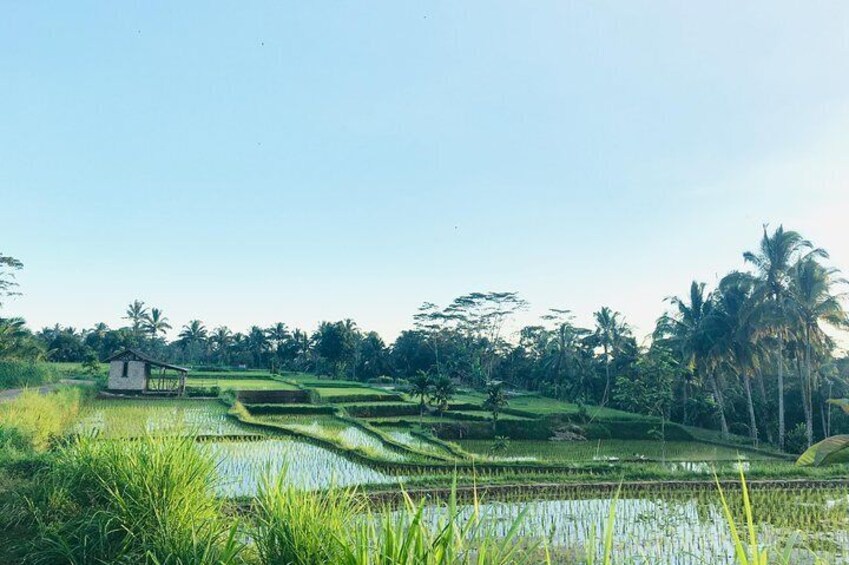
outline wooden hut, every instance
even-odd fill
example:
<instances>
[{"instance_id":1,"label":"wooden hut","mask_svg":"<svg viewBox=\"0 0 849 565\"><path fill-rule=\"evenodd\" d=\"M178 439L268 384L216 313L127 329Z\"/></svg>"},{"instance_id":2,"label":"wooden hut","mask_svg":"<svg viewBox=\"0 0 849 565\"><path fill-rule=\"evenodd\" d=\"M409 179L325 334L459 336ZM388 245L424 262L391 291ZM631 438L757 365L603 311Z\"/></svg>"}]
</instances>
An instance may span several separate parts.
<instances>
[{"instance_id":1,"label":"wooden hut","mask_svg":"<svg viewBox=\"0 0 849 565\"><path fill-rule=\"evenodd\" d=\"M135 392L145 394L155 394L182 395L185 389L185 380L188 369L158 361L134 349L125 349L111 356L107 360L110 364L107 390L118 392Z\"/></svg>"}]
</instances>

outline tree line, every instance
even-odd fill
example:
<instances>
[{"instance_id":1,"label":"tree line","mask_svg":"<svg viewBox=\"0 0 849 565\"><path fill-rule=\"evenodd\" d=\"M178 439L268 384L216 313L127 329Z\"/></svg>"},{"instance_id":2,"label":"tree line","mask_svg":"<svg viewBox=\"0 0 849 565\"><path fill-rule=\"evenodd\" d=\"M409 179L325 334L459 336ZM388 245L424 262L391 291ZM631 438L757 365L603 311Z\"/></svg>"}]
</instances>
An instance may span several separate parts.
<instances>
[{"instance_id":1,"label":"tree line","mask_svg":"<svg viewBox=\"0 0 849 565\"><path fill-rule=\"evenodd\" d=\"M535 323L511 334L508 322L529 305L515 292L472 292L442 307L426 301L414 315L414 323L388 345L376 332L363 330L351 319L322 323L312 332L278 323L270 327L253 326L247 332L235 332L224 325L210 329L198 318L183 325L174 341L165 339L171 324L164 312L137 299L127 307L122 328L111 328L102 323L82 331L59 325L33 332L19 319L0 319L0 357L78 361L101 359L124 347L139 348L175 363L208 368L243 367L282 371L307 371L332 377L366 381L383 378L430 381L450 388L449 381L483 390L495 382L587 406L598 405L655 415L665 420L749 436L754 443L765 442L796 451L848 424L827 400L847 395L848 363L825 328L847 328L840 274L827 264L828 254L798 234L780 227L770 232L766 227L757 249L743 254L749 270L729 272L713 289L695 280L686 293L669 298L650 338L640 345L622 313L603 306L594 313L592 327L580 327L569 310L552 308ZM14 290L9 267L20 269L20 262L14 259L0 275L0 293Z\"/></svg>"}]
</instances>

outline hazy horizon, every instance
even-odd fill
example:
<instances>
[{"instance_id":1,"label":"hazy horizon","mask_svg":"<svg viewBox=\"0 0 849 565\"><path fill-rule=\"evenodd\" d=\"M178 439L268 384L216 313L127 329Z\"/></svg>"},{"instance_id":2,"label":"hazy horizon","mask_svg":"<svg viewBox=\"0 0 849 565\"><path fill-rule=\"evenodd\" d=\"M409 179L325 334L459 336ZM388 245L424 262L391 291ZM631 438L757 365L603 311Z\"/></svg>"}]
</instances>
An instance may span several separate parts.
<instances>
[{"instance_id":1,"label":"hazy horizon","mask_svg":"<svg viewBox=\"0 0 849 565\"><path fill-rule=\"evenodd\" d=\"M507 3L350 4L213 6L190 2L130 6L6 4L0 27L0 99L7 110L0 136L0 205L4 222L0 251L24 261L18 279L23 296L6 300L0 316L23 316L33 329L58 323L84 329L101 320L117 328L128 303L137 298L163 309L176 331L191 318L237 330L278 322L312 331L320 321L348 318L391 341L425 300L443 305L471 291L517 291L532 307L518 321L531 323L549 308L569 308L586 326L601 305L622 312L641 338L651 331L668 295L684 295L693 279L709 283L743 264L742 252L756 249L764 223L796 230L831 253L831 265L849 272L849 238L844 219L849 203L849 5L837 2L686 5L671 3L613 5L549 2L520 7Z\"/></svg>"}]
</instances>

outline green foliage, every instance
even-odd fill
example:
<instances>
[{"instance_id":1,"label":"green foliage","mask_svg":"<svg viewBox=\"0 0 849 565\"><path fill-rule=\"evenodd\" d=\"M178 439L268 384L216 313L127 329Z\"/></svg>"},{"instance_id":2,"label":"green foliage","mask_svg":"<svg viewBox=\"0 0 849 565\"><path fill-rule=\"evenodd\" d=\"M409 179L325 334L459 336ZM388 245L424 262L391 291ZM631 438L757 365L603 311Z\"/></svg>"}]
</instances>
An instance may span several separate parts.
<instances>
[{"instance_id":1,"label":"green foliage","mask_svg":"<svg viewBox=\"0 0 849 565\"><path fill-rule=\"evenodd\" d=\"M797 464L801 466L822 466L849 462L849 435L836 435L825 439L808 448L797 460Z\"/></svg>"}]
</instances>

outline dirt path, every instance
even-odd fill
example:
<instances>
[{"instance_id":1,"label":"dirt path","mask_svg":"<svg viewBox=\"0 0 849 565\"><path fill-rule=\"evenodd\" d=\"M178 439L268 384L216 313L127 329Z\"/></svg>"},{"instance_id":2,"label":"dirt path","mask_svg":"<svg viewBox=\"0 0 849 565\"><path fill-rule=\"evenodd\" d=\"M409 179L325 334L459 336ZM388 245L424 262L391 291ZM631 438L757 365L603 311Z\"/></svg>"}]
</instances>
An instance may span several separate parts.
<instances>
[{"instance_id":1,"label":"dirt path","mask_svg":"<svg viewBox=\"0 0 849 565\"><path fill-rule=\"evenodd\" d=\"M36 387L31 387L32 390L37 390L41 394L46 394L64 385L94 385L96 381L85 380L63 379L56 383L44 385ZM0 390L0 402L12 400L18 397L26 388L19 388L17 389L12 389Z\"/></svg>"}]
</instances>

